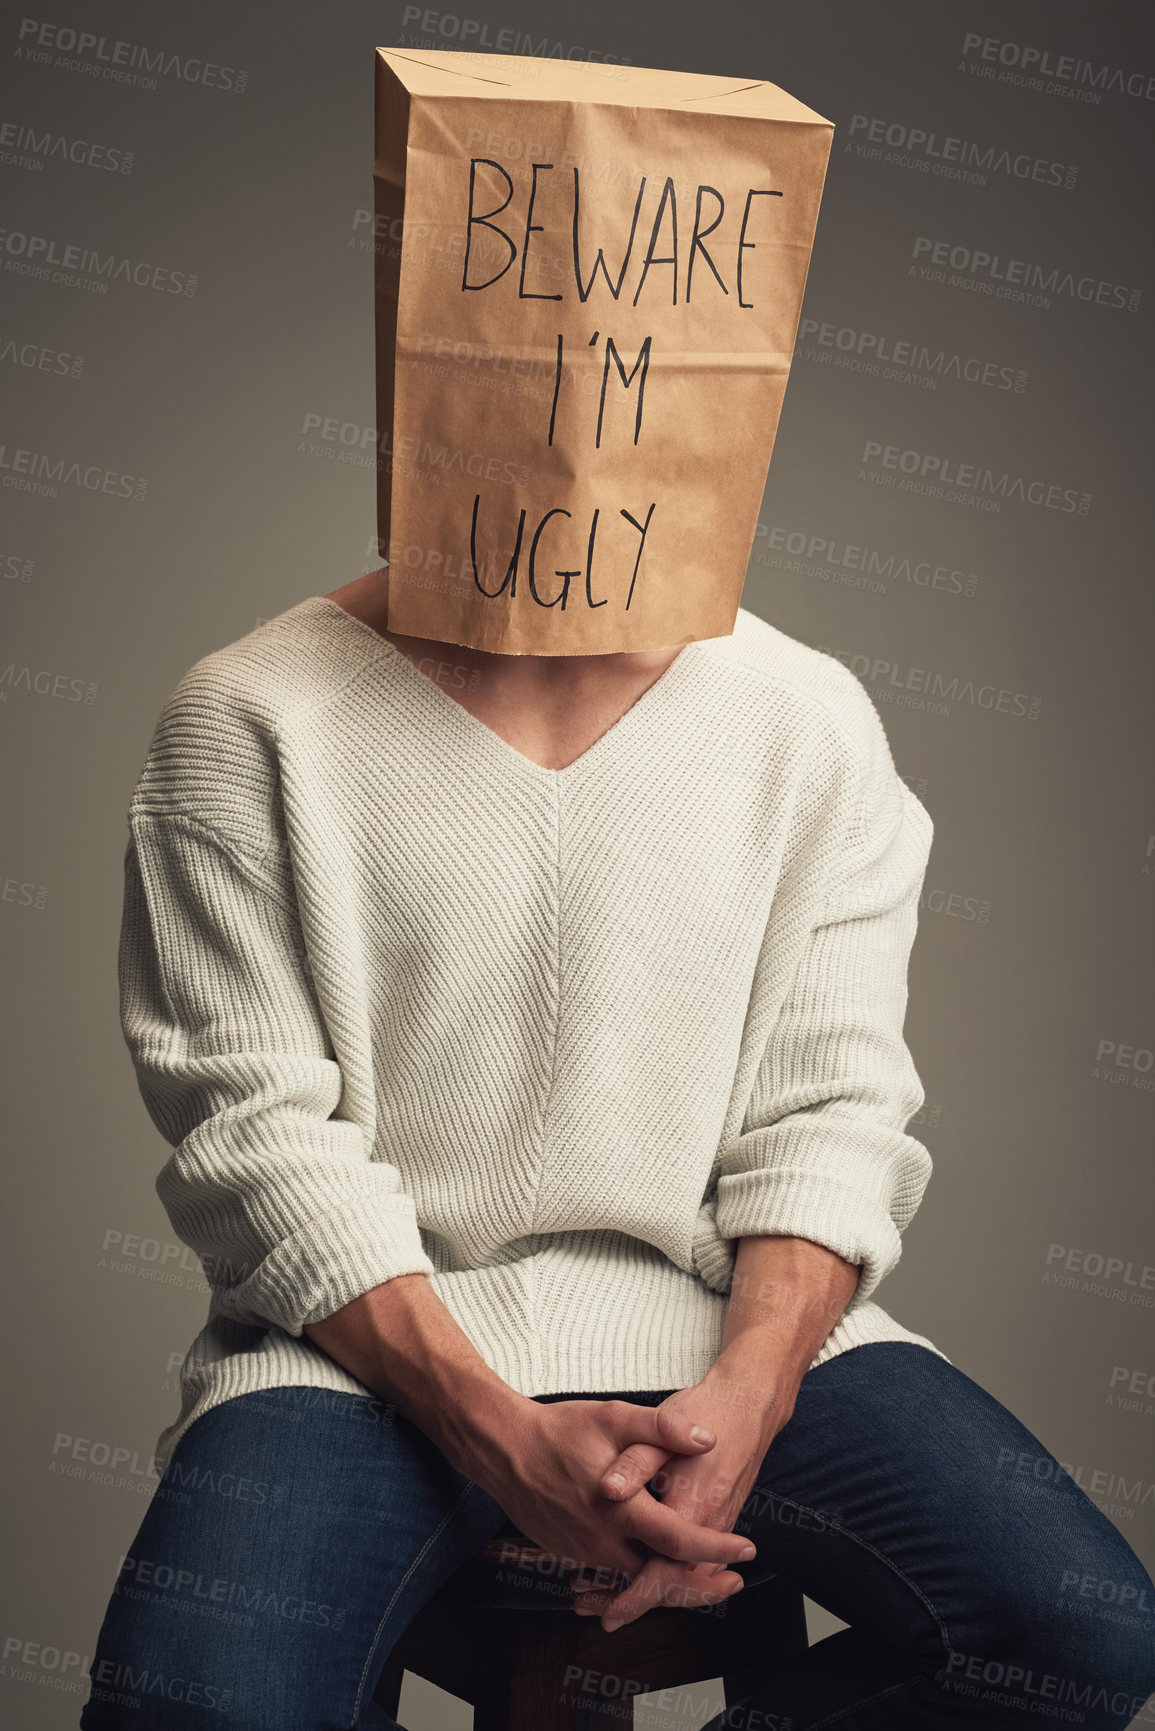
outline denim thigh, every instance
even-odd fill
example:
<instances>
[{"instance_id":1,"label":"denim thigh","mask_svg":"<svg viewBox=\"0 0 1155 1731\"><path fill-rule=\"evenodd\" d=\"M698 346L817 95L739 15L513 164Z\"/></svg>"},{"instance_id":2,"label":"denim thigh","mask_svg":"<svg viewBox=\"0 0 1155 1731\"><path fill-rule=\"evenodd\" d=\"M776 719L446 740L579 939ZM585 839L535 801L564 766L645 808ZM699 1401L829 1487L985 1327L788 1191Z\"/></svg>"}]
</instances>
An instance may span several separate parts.
<instances>
[{"instance_id":1,"label":"denim thigh","mask_svg":"<svg viewBox=\"0 0 1155 1731\"><path fill-rule=\"evenodd\" d=\"M90 1694L79 1724L86 1731L338 1731L393 1724L370 1699L381 1668L400 1633L449 1575L499 1531L507 1519L492 1497L454 1469L425 1435L389 1402L316 1388L280 1387L230 1398L195 1420L177 1445L118 1575L93 1655Z\"/></svg>"},{"instance_id":2,"label":"denim thigh","mask_svg":"<svg viewBox=\"0 0 1155 1731\"><path fill-rule=\"evenodd\" d=\"M734 1530L749 1534L760 1552L739 1574L773 1566L849 1626L782 1666L761 1706L767 1726L792 1721L795 1731L838 1723L839 1730L1025 1725L1043 1718L1090 1728L1127 1726L1155 1687L1155 1585L1125 1538L1030 1431L990 1393L942 1357L912 1342L879 1342L857 1346L810 1370L801 1382L793 1415L772 1442Z\"/></svg>"}]
</instances>

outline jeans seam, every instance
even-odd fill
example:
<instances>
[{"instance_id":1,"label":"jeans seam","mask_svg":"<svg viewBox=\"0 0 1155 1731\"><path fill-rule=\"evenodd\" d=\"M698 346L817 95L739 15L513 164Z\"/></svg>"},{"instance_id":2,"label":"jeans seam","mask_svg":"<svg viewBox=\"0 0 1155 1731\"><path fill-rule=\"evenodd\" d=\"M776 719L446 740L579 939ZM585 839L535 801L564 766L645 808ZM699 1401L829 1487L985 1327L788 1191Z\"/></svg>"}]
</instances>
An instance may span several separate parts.
<instances>
[{"instance_id":1,"label":"jeans seam","mask_svg":"<svg viewBox=\"0 0 1155 1731\"><path fill-rule=\"evenodd\" d=\"M455 1503L446 1513L415 1556L399 1581L377 1624L362 1670L359 1681L348 1731L355 1731L360 1711L366 1676L383 1628L399 1596L424 1557L455 1517L474 1487L473 1482L467 1482L463 1487Z\"/></svg>"},{"instance_id":2,"label":"jeans seam","mask_svg":"<svg viewBox=\"0 0 1155 1731\"><path fill-rule=\"evenodd\" d=\"M871 1554L902 1581L924 1606L938 1629L948 1658L953 1656L954 1650L947 1626L933 1604L914 1580L880 1550L840 1521L771 1489L756 1484L754 1490L772 1499L813 1516L826 1523L837 1533Z\"/></svg>"}]
</instances>

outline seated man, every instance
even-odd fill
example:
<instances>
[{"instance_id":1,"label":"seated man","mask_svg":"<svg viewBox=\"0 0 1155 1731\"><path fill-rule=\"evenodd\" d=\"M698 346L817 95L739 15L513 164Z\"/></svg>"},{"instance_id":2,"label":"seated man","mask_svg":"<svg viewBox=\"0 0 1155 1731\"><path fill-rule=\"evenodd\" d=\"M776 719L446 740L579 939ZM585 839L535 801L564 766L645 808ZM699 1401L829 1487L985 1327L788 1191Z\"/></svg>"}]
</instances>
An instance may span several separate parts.
<instances>
[{"instance_id":1,"label":"seated man","mask_svg":"<svg viewBox=\"0 0 1155 1731\"><path fill-rule=\"evenodd\" d=\"M175 1231L203 1257L213 1301L183 1368L181 1413L159 1439L165 1474L124 1561L100 1632L82 1731L382 1726L373 1688L391 1650L422 1604L507 1522L573 1564L574 1608L613 1629L660 1604L709 1605L739 1591L756 1556L849 1625L776 1669L736 1723L863 1731L1027 1724L1040 1703L1085 1727L1125 1727L1155 1686L1150 1579L1124 1538L1007 1408L875 1302L930 1175L928 1152L905 1129L924 1097L903 1033L907 968L933 825L896 772L877 710L847 668L740 609L733 635L620 656L511 656L390 633L381 573L294 606L191 667L165 705L131 803L120 974L124 1031L150 1115L172 1148L157 1185ZM1075 1593L1086 1574L1109 1580L1145 1617L1096 1620ZM1014 1466L1045 1462L1054 1495L1030 1498ZM248 1495L217 1493L226 1472Z\"/></svg>"}]
</instances>

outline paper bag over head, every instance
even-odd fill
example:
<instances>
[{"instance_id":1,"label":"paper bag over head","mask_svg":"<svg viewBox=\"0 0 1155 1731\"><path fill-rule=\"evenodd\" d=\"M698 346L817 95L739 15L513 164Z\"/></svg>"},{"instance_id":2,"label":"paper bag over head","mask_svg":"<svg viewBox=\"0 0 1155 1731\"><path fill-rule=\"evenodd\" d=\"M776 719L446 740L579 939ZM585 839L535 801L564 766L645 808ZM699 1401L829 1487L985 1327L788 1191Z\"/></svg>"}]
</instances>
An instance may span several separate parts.
<instances>
[{"instance_id":1,"label":"paper bag over head","mask_svg":"<svg viewBox=\"0 0 1155 1731\"><path fill-rule=\"evenodd\" d=\"M499 653L556 656L634 651L729 635L734 627L793 353L834 126L770 82L518 56L376 49L375 248L379 547L389 566L388 629Z\"/></svg>"}]
</instances>

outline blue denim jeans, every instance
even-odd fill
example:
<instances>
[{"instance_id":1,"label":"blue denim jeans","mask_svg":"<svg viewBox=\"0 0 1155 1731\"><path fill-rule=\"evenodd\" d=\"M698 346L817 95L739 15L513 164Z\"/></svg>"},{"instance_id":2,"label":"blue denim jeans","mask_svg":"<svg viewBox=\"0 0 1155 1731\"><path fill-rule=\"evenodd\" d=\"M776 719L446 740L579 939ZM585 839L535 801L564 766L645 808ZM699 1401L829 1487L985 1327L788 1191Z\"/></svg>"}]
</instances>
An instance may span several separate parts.
<instances>
[{"instance_id":1,"label":"blue denim jeans","mask_svg":"<svg viewBox=\"0 0 1155 1731\"><path fill-rule=\"evenodd\" d=\"M790 1731L932 1731L941 1728L1074 1725L1089 1731L1155 1722L1147 1698L1155 1688L1155 1585L1121 1534L1019 1420L959 1369L914 1343L872 1343L851 1349L805 1374L791 1419L771 1444L735 1529L750 1534L760 1553L740 1574L768 1563L848 1625L769 1671L761 1693L711 1719L709 1729L789 1726ZM120 1570L95 1649L82 1731L397 1731L372 1695L385 1659L412 1618L455 1570L507 1525L497 1501L453 1468L425 1435L387 1401L287 1386L233 1398L204 1414L182 1437ZM623 1398L656 1405L670 1390L624 1393Z\"/></svg>"}]
</instances>

